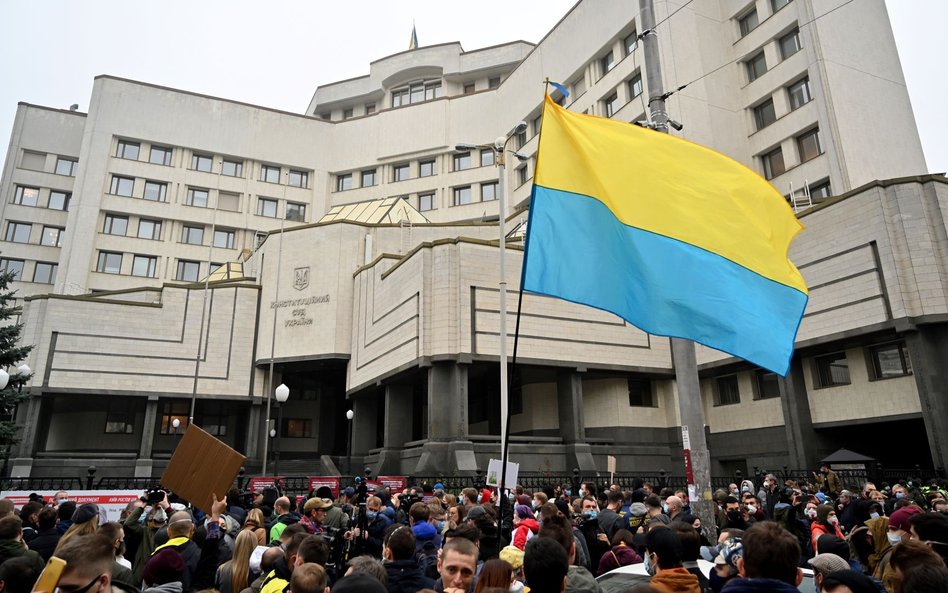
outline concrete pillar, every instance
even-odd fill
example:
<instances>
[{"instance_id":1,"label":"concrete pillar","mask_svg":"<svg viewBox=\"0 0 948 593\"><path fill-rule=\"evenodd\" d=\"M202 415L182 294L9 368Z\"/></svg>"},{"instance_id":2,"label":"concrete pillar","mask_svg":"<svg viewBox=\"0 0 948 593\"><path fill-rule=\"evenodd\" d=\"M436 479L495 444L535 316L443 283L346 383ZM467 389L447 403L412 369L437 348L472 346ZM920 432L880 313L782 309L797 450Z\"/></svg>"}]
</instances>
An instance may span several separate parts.
<instances>
[{"instance_id":1,"label":"concrete pillar","mask_svg":"<svg viewBox=\"0 0 948 593\"><path fill-rule=\"evenodd\" d=\"M261 442L260 438L263 432L262 403L261 398L253 397L251 403L247 417L246 429L247 433L245 454L248 460L245 468L248 473L254 471L250 460L256 460L259 464L259 458L262 454Z\"/></svg>"},{"instance_id":2,"label":"concrete pillar","mask_svg":"<svg viewBox=\"0 0 948 593\"><path fill-rule=\"evenodd\" d=\"M785 438L787 443L790 460L790 466L794 468L812 468L816 462L816 442L805 383L802 360L799 355L794 355L787 376L782 378L778 376L778 383L784 420Z\"/></svg>"},{"instance_id":3,"label":"concrete pillar","mask_svg":"<svg viewBox=\"0 0 948 593\"><path fill-rule=\"evenodd\" d=\"M385 386L385 394L383 424L384 426L383 449L380 453L378 465L375 470L377 475L396 474L401 473L401 467L399 455L405 443L411 440L413 427L412 418L413 386L409 384L393 384Z\"/></svg>"},{"instance_id":4,"label":"concrete pillar","mask_svg":"<svg viewBox=\"0 0 948 593\"><path fill-rule=\"evenodd\" d=\"M473 450L473 445L468 439L468 375L466 366L453 362L434 362L428 371L428 441L413 473L422 475L430 473L473 472L478 468Z\"/></svg>"},{"instance_id":5,"label":"concrete pillar","mask_svg":"<svg viewBox=\"0 0 948 593\"><path fill-rule=\"evenodd\" d=\"M349 409L351 402L345 402L343 393L335 392L329 387L324 387L319 391L318 400L319 410L317 420L318 427L317 438L318 451L323 454L332 454L336 452L337 440L337 435L340 430L345 438L347 429L345 411ZM343 453L347 452L344 446ZM338 442L344 440L340 438Z\"/></svg>"},{"instance_id":6,"label":"concrete pillar","mask_svg":"<svg viewBox=\"0 0 948 593\"><path fill-rule=\"evenodd\" d=\"M945 386L948 385L948 335L945 324L919 326L916 331L906 333L906 341L915 379L933 462L935 468L948 468L948 399Z\"/></svg>"},{"instance_id":7,"label":"concrete pillar","mask_svg":"<svg viewBox=\"0 0 948 593\"><path fill-rule=\"evenodd\" d=\"M566 371L557 373L557 402L560 431L560 435L564 442L567 468L571 470L576 467L585 474L597 472L590 445L586 443L583 401L582 378L580 373L573 371Z\"/></svg>"},{"instance_id":8,"label":"concrete pillar","mask_svg":"<svg viewBox=\"0 0 948 593\"><path fill-rule=\"evenodd\" d=\"M148 401L146 403L144 417L142 427L142 435L140 445L139 455L135 462L135 467L134 471L135 477L151 477L153 470L153 461L152 457L157 419L158 400L157 396L149 396Z\"/></svg>"},{"instance_id":9,"label":"concrete pillar","mask_svg":"<svg viewBox=\"0 0 948 593\"><path fill-rule=\"evenodd\" d=\"M357 457L368 455L370 449L376 448L377 424L377 415L378 403L374 394L353 398L351 403L354 414L352 432L352 456Z\"/></svg>"},{"instance_id":10,"label":"concrete pillar","mask_svg":"<svg viewBox=\"0 0 948 593\"><path fill-rule=\"evenodd\" d=\"M40 395L32 395L20 405L17 416L17 422L23 427L19 436L20 440L13 452L13 456L10 461L11 477L29 477L32 471L33 457L37 447L37 431L40 424L40 412L43 401Z\"/></svg>"}]
</instances>

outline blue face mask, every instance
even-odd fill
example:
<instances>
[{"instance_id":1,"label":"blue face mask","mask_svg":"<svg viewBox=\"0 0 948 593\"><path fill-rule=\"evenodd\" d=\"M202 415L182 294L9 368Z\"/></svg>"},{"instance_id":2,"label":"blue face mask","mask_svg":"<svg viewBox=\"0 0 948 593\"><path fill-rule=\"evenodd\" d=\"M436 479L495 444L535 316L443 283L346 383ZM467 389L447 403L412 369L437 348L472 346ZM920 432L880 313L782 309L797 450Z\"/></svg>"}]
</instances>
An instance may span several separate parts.
<instances>
[{"instance_id":1,"label":"blue face mask","mask_svg":"<svg viewBox=\"0 0 948 593\"><path fill-rule=\"evenodd\" d=\"M369 520L374 520L378 515L379 514L375 511L367 510L366 515Z\"/></svg>"},{"instance_id":2,"label":"blue face mask","mask_svg":"<svg viewBox=\"0 0 948 593\"><path fill-rule=\"evenodd\" d=\"M652 564L652 554L646 553L644 560L644 567L648 575L654 576L655 572L655 568Z\"/></svg>"},{"instance_id":3,"label":"blue face mask","mask_svg":"<svg viewBox=\"0 0 948 593\"><path fill-rule=\"evenodd\" d=\"M480 504L482 501L482 495L480 494L478 494L477 499L476 499L478 504Z\"/></svg>"},{"instance_id":4,"label":"blue face mask","mask_svg":"<svg viewBox=\"0 0 948 593\"><path fill-rule=\"evenodd\" d=\"M593 510L591 511L584 511L583 516L587 519L593 519L597 518L598 514L598 512Z\"/></svg>"},{"instance_id":5,"label":"blue face mask","mask_svg":"<svg viewBox=\"0 0 948 593\"><path fill-rule=\"evenodd\" d=\"M571 496L571 490L566 490L565 493L567 497Z\"/></svg>"},{"instance_id":6,"label":"blue face mask","mask_svg":"<svg viewBox=\"0 0 948 593\"><path fill-rule=\"evenodd\" d=\"M900 499L904 497L904 493L900 491L896 493L895 496L898 499Z\"/></svg>"},{"instance_id":7,"label":"blue face mask","mask_svg":"<svg viewBox=\"0 0 948 593\"><path fill-rule=\"evenodd\" d=\"M670 510L668 505L666 504L661 508L663 508L663 512L668 515Z\"/></svg>"},{"instance_id":8,"label":"blue face mask","mask_svg":"<svg viewBox=\"0 0 948 593\"><path fill-rule=\"evenodd\" d=\"M439 533L443 531L444 531L445 523L444 521L436 521L436 527Z\"/></svg>"}]
</instances>

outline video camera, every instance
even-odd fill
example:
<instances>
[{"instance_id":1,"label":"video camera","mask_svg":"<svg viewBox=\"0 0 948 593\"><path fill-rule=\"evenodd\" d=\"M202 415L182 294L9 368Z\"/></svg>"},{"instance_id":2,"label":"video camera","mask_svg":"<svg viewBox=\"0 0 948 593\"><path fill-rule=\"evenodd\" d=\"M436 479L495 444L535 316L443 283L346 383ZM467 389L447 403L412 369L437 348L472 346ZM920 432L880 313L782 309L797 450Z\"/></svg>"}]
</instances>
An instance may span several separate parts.
<instances>
[{"instance_id":1,"label":"video camera","mask_svg":"<svg viewBox=\"0 0 948 593\"><path fill-rule=\"evenodd\" d=\"M154 505L159 503L163 501L166 495L166 492L160 489L155 488L148 490L143 498L144 502L149 505Z\"/></svg>"}]
</instances>

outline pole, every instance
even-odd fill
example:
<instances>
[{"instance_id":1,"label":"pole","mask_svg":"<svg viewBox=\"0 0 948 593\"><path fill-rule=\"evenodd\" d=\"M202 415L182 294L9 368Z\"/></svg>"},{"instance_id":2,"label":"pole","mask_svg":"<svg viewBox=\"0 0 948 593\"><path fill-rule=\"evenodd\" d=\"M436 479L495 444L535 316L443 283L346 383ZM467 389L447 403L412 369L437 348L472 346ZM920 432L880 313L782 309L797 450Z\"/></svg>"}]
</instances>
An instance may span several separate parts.
<instances>
[{"instance_id":1,"label":"pole","mask_svg":"<svg viewBox=\"0 0 948 593\"><path fill-rule=\"evenodd\" d=\"M276 403L277 413L277 421L276 436L274 444L274 476L279 476L280 446L280 441L282 437L282 407L280 402L278 399Z\"/></svg>"},{"instance_id":2,"label":"pole","mask_svg":"<svg viewBox=\"0 0 948 593\"><path fill-rule=\"evenodd\" d=\"M710 476L710 459L705 436L705 420L699 385L694 342L671 337L672 357L675 371L681 421L689 499L696 515L703 518L702 524L714 537L716 530ZM653 0L639 0L641 24L643 31L643 46L649 95L649 106L651 118L655 128L664 133L668 133L668 116L666 110L662 76L657 37L654 31L655 23Z\"/></svg>"},{"instance_id":3,"label":"pole","mask_svg":"<svg viewBox=\"0 0 948 593\"><path fill-rule=\"evenodd\" d=\"M505 162L506 142L497 152L498 174L499 178L498 191L499 225L499 272L500 276L499 287L499 329L500 339L499 348L500 370L500 407L501 429L501 458L504 464L503 471L505 475L507 456L508 404L507 332L506 323L507 308L506 304L507 288L505 251L506 235L505 225L507 184ZM501 490L505 486L501 482Z\"/></svg>"},{"instance_id":4,"label":"pole","mask_svg":"<svg viewBox=\"0 0 948 593\"><path fill-rule=\"evenodd\" d=\"M273 306L273 316L271 338L271 353L269 365L266 396L267 400L266 411L267 425L265 429L264 449L262 459L262 473L266 475L266 470L269 440L267 439L269 430L270 410L271 400L274 391L273 384L275 341L277 320L276 320L278 308ZM282 247L285 224L285 216L281 219L280 236L280 241L278 249L278 255L276 281L274 296L274 301L278 300L282 259ZM284 199L286 190L284 185Z\"/></svg>"},{"instance_id":5,"label":"pole","mask_svg":"<svg viewBox=\"0 0 948 593\"><path fill-rule=\"evenodd\" d=\"M346 469L347 475L352 475L351 466L352 435L352 426L353 418L348 417L347 413L347 460Z\"/></svg>"}]
</instances>

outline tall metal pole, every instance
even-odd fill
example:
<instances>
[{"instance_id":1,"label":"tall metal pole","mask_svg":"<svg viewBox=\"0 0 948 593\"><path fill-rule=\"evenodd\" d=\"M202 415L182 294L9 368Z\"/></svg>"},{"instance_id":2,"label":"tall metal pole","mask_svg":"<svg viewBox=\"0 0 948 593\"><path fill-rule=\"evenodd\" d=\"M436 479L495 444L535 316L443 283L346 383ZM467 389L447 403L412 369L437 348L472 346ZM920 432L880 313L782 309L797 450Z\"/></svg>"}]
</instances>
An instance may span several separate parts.
<instances>
[{"instance_id":1,"label":"tall metal pole","mask_svg":"<svg viewBox=\"0 0 948 593\"><path fill-rule=\"evenodd\" d=\"M710 473L710 458L705 436L705 425L704 410L700 392L694 343L690 340L671 338L671 344L681 422L687 480L689 496L694 513L702 518L702 525L714 534L716 514L713 507ZM657 35L654 31L655 23L653 0L639 0L641 25L643 32L643 47L649 95L649 110L655 129L668 133L668 116L666 111Z\"/></svg>"},{"instance_id":2,"label":"tall metal pole","mask_svg":"<svg viewBox=\"0 0 948 593\"><path fill-rule=\"evenodd\" d=\"M276 404L278 420L277 418L276 436L274 444L274 476L279 476L280 446L280 441L282 437L282 407L280 402L278 399Z\"/></svg>"},{"instance_id":3,"label":"tall metal pole","mask_svg":"<svg viewBox=\"0 0 948 593\"><path fill-rule=\"evenodd\" d=\"M499 287L499 326L500 341L499 348L500 370L500 408L501 430L501 459L505 464L507 460L506 442L506 436L508 428L508 383L507 352L507 326L506 322L507 310L506 300L507 290L505 247L506 239L505 221L506 211L506 184L507 184L505 163L506 143L509 138L505 138L503 144L497 147L495 154L497 159L499 180L498 189L499 227L499 272L500 276ZM502 491L505 484L501 484Z\"/></svg>"},{"instance_id":4,"label":"tall metal pole","mask_svg":"<svg viewBox=\"0 0 948 593\"><path fill-rule=\"evenodd\" d=\"M266 475L266 470L269 440L268 439L271 401L274 391L273 381L274 367L275 342L278 307L274 306L272 311L273 317L271 337L271 354L269 364L266 396L266 417L267 421L265 427L264 449L262 459L262 473ZM278 301L280 282L280 276L282 261L282 247L285 224L285 216L281 219L280 236L280 241L278 249L278 254L276 280L274 292L274 304ZM286 188L284 185L284 199L286 194Z\"/></svg>"}]
</instances>

